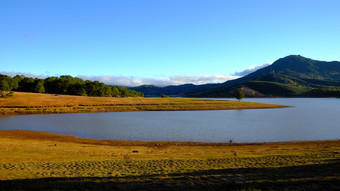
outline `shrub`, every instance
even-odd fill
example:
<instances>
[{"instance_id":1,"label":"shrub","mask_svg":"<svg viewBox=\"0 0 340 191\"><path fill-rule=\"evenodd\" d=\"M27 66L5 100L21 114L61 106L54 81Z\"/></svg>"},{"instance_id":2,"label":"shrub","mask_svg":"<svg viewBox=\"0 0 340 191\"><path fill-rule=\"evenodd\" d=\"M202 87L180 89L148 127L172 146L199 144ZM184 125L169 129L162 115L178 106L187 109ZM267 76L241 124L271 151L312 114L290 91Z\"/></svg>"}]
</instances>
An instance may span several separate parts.
<instances>
[{"instance_id":1,"label":"shrub","mask_svg":"<svg viewBox=\"0 0 340 191\"><path fill-rule=\"evenodd\" d=\"M12 91L10 91L10 92L6 94L4 91L0 90L0 98L14 97L12 96L14 96L14 92Z\"/></svg>"}]
</instances>

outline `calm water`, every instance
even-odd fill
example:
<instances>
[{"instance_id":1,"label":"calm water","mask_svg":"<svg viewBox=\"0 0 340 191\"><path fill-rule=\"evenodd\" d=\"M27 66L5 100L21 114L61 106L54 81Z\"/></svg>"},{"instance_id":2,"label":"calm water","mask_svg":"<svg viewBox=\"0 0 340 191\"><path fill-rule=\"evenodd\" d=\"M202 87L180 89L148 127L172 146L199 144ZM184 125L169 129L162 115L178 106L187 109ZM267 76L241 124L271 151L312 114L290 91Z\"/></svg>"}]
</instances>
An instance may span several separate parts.
<instances>
[{"instance_id":1,"label":"calm water","mask_svg":"<svg viewBox=\"0 0 340 191\"><path fill-rule=\"evenodd\" d=\"M262 102L295 106L291 108L275 109L243 110L209 111L178 111L146 112L126 112L104 113L57 114L41 115L29 115L0 117L0 130L18 129L42 131L71 135L79 137L105 139L128 140L161 141L192 141L215 142L228 142L231 138L235 142L264 142L277 141L310 140L340 139L340 99L330 98L262 98L260 99L244 99L247 101Z\"/></svg>"}]
</instances>

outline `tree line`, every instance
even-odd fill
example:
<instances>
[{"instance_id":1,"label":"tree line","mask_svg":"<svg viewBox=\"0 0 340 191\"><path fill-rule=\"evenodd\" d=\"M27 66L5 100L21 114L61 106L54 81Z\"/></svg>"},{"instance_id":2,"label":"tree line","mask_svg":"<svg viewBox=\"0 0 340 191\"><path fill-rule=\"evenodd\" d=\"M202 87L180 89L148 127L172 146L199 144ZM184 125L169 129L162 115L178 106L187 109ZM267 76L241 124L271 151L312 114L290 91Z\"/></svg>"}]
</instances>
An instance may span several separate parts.
<instances>
[{"instance_id":1,"label":"tree line","mask_svg":"<svg viewBox=\"0 0 340 191\"><path fill-rule=\"evenodd\" d=\"M36 78L26 77L23 75L17 75L14 77L9 76L0 74L0 91L13 91L32 92L39 93L62 94L72 95L87 96L110 97L142 97L145 95L140 92L117 86L107 85L98 81L85 80L67 75L63 75L59 77L49 77L45 79L40 79Z\"/></svg>"}]
</instances>

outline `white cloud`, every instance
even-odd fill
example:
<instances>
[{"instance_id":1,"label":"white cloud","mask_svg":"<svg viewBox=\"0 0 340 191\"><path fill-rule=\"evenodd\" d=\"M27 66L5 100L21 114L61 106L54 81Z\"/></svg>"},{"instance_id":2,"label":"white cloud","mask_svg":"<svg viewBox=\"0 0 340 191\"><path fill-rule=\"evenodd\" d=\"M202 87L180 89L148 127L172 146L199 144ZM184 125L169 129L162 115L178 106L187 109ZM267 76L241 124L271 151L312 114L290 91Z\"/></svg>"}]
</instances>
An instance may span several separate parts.
<instances>
[{"instance_id":1,"label":"white cloud","mask_svg":"<svg viewBox=\"0 0 340 191\"><path fill-rule=\"evenodd\" d=\"M186 75L176 75L168 77L158 77L154 78L146 77L122 76L116 76L106 75L96 76L78 75L77 77L85 80L98 81L102 82L106 84L122 86L133 87L143 85L153 85L161 87L172 85L193 84L198 85L202 84L215 83L222 83L229 80L236 79L236 76L216 75L198 75L194 76ZM48 71L44 73L46 74L38 75L30 73L14 72L0 72L2 74L7 75L13 77L16 75L23 75L27 77L30 77L43 79L51 76Z\"/></svg>"},{"instance_id":2,"label":"white cloud","mask_svg":"<svg viewBox=\"0 0 340 191\"><path fill-rule=\"evenodd\" d=\"M220 83L237 78L233 76L217 75L199 75L195 76L183 75L177 75L168 77L152 78L143 77L125 76L87 76L81 75L77 77L84 79L85 80L92 80L92 81L96 80L108 84L133 87L148 84L162 87L170 85L177 85L186 84L190 83L198 85L200 84L215 83Z\"/></svg>"},{"instance_id":3,"label":"white cloud","mask_svg":"<svg viewBox=\"0 0 340 191\"><path fill-rule=\"evenodd\" d=\"M47 75L44 74L40 75L30 73L14 72L0 72L1 74L13 77L17 75L23 75L27 77L28 77L43 79L51 76Z\"/></svg>"},{"instance_id":4,"label":"white cloud","mask_svg":"<svg viewBox=\"0 0 340 191\"><path fill-rule=\"evenodd\" d=\"M268 62L268 63L261 65L250 66L250 67L242 71L233 73L231 76L223 75L177 75L166 77L165 76L161 77L153 77L155 78L147 77L123 76L118 76L104 75L96 76L78 75L77 77L85 80L98 81L102 82L106 84L115 85L121 86L132 87L143 85L153 85L161 87L172 85L193 84L198 85L202 84L217 83L222 83L226 81L235 79L241 76L244 76L257 70L272 64L274 62ZM49 70L44 73L46 74L38 75L30 73L12 72L0 72L2 74L10 76L21 75L25 75L26 77L30 77L43 79L51 76ZM58 75L52 75L55 76L60 76Z\"/></svg>"},{"instance_id":5,"label":"white cloud","mask_svg":"<svg viewBox=\"0 0 340 191\"><path fill-rule=\"evenodd\" d=\"M248 68L242 71L236 72L231 75L235 76L244 76L256 71L257 70L263 68L272 64L274 62L268 62L268 63L260 65L251 66Z\"/></svg>"}]
</instances>

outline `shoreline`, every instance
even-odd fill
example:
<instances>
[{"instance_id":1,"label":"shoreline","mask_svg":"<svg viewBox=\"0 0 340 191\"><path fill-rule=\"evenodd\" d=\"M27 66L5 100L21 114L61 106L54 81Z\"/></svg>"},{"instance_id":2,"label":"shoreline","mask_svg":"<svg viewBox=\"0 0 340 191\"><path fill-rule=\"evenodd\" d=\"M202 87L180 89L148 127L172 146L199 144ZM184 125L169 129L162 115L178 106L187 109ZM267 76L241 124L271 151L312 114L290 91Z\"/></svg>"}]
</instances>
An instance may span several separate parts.
<instances>
[{"instance_id":1,"label":"shoreline","mask_svg":"<svg viewBox=\"0 0 340 191\"><path fill-rule=\"evenodd\" d=\"M180 108L165 108L165 105L163 109L161 105L157 109L153 109L145 107L136 108L136 105L125 106L119 107L121 106L115 106L114 108L110 107L111 108L103 107L95 108L94 110L90 110L86 108L81 109L77 106L67 107L36 107L37 108L46 108L41 111L34 109L35 107L30 107L24 109L20 108L16 108L0 107L0 116L27 115L53 114L61 114L84 113L98 113L121 112L136 112L159 111L207 111L228 110L263 109L276 109L293 107L294 106L276 105L272 104L268 104L268 106L253 106L234 108L227 107L223 107L217 108L219 107L197 108L192 108L188 107L186 108L182 108L184 106L179 106Z\"/></svg>"},{"instance_id":2,"label":"shoreline","mask_svg":"<svg viewBox=\"0 0 340 191\"><path fill-rule=\"evenodd\" d=\"M300 144L298 145L314 143L312 144L324 143L337 142L340 144L340 139L315 140L288 141L268 142L245 142L239 143L235 142L231 143L225 142L207 142L185 141L149 141L127 140L99 139L84 138L68 135L39 131L27 130L20 130L0 130L0 139L3 138L23 140L49 141L65 142L85 144L96 145L119 146L165 146L163 145L172 146L245 146L278 145L291 145Z\"/></svg>"},{"instance_id":3,"label":"shoreline","mask_svg":"<svg viewBox=\"0 0 340 191\"><path fill-rule=\"evenodd\" d=\"M290 106L270 104L251 102L223 100L184 98L123 98L101 97L72 96L68 95L39 94L35 93L15 92L14 96L9 98L2 98L0 104L0 116L18 115L37 114L77 113L88 113L111 112L123 112L146 111L184 111L217 110L230 110L253 109L267 109L286 108Z\"/></svg>"}]
</instances>

